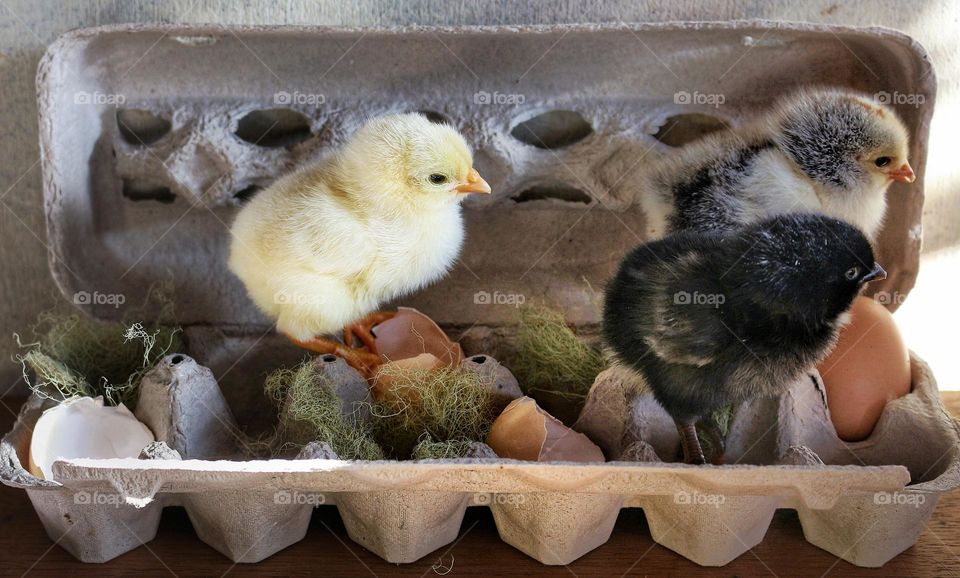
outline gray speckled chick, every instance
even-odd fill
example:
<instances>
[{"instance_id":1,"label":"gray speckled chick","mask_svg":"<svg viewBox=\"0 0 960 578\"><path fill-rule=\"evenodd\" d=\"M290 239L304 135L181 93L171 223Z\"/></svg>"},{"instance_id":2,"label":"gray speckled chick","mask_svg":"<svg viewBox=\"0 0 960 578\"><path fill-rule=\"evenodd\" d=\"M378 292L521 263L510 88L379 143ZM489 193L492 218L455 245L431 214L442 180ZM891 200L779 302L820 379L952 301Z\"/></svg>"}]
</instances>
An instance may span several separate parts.
<instances>
[{"instance_id":1,"label":"gray speckled chick","mask_svg":"<svg viewBox=\"0 0 960 578\"><path fill-rule=\"evenodd\" d=\"M873 240L881 228L886 208L886 190L893 181L912 182L915 177L908 160L908 132L893 110L863 95L833 90L804 90L780 102L772 111L748 126L718 132L663 158L643 172L641 203L648 217L648 235L655 239L677 229L724 230L781 214L807 212L821 213L853 223Z\"/></svg>"}]
</instances>

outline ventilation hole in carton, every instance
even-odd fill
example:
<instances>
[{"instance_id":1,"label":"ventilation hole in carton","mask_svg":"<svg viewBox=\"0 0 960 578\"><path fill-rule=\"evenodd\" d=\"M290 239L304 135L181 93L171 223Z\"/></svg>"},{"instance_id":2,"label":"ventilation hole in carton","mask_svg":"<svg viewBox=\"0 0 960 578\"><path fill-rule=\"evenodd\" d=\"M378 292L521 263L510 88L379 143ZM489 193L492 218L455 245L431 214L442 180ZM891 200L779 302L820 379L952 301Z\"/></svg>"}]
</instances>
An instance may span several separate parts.
<instances>
[{"instance_id":1,"label":"ventilation hole in carton","mask_svg":"<svg viewBox=\"0 0 960 578\"><path fill-rule=\"evenodd\" d=\"M326 354L328 355L325 355L321 358L323 362L327 363L331 363L336 362L338 358L334 355L330 354Z\"/></svg>"},{"instance_id":2,"label":"ventilation hole in carton","mask_svg":"<svg viewBox=\"0 0 960 578\"><path fill-rule=\"evenodd\" d=\"M306 116L296 111L288 109L269 109L250 112L239 120L235 135L246 142L265 147L280 147L293 145L306 140L311 134L310 123Z\"/></svg>"},{"instance_id":3,"label":"ventilation hole in carton","mask_svg":"<svg viewBox=\"0 0 960 578\"><path fill-rule=\"evenodd\" d=\"M701 113L687 113L670 116L653 136L662 143L674 147L679 147L698 140L711 133L726 129L728 125L721 119Z\"/></svg>"},{"instance_id":4,"label":"ventilation hole in carton","mask_svg":"<svg viewBox=\"0 0 960 578\"><path fill-rule=\"evenodd\" d=\"M437 124L451 124L449 119L441 113L431 110L420 110L416 112L421 114L427 118L431 122Z\"/></svg>"},{"instance_id":5,"label":"ventilation hole in carton","mask_svg":"<svg viewBox=\"0 0 960 578\"><path fill-rule=\"evenodd\" d=\"M170 204L175 201L176 196L168 187L124 179L123 181L122 194L127 198L135 202L146 201L154 201L166 204Z\"/></svg>"},{"instance_id":6,"label":"ventilation hole in carton","mask_svg":"<svg viewBox=\"0 0 960 578\"><path fill-rule=\"evenodd\" d=\"M255 184L244 188L234 193L233 198L236 204L244 204L250 200L259 192L264 188Z\"/></svg>"},{"instance_id":7,"label":"ventilation hole in carton","mask_svg":"<svg viewBox=\"0 0 960 578\"><path fill-rule=\"evenodd\" d=\"M138 109L121 109L115 114L119 132L124 141L133 145L148 145L154 143L168 133L172 127L170 121L154 114L150 111Z\"/></svg>"},{"instance_id":8,"label":"ventilation hole in carton","mask_svg":"<svg viewBox=\"0 0 960 578\"><path fill-rule=\"evenodd\" d=\"M170 365L177 365L184 361L184 356L180 355L175 355L170 358L169 364L170 362Z\"/></svg>"},{"instance_id":9,"label":"ventilation hole in carton","mask_svg":"<svg viewBox=\"0 0 960 578\"><path fill-rule=\"evenodd\" d=\"M515 202L522 203L554 199L570 203L575 203L590 204L593 200L591 196L580 189L564 184L553 184L549 185L536 185L525 189L510 198Z\"/></svg>"},{"instance_id":10,"label":"ventilation hole in carton","mask_svg":"<svg viewBox=\"0 0 960 578\"><path fill-rule=\"evenodd\" d=\"M488 358L484 355L478 355L471 357L471 361L479 365L485 363L487 359Z\"/></svg>"},{"instance_id":11,"label":"ventilation hole in carton","mask_svg":"<svg viewBox=\"0 0 960 578\"><path fill-rule=\"evenodd\" d=\"M583 116L576 112L563 110L553 110L538 115L517 124L511 131L511 136L528 145L543 149L556 149L564 147L584 139L593 132L592 126Z\"/></svg>"}]
</instances>

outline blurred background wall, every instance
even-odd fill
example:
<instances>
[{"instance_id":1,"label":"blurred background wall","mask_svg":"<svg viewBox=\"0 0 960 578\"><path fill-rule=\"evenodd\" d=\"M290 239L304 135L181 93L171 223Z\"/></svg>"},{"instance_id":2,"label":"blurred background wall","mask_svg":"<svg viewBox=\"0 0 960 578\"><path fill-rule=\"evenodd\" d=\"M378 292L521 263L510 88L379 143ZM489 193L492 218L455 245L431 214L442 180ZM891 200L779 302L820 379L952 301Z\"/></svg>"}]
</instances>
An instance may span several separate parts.
<instances>
[{"instance_id":1,"label":"blurred background wall","mask_svg":"<svg viewBox=\"0 0 960 578\"><path fill-rule=\"evenodd\" d=\"M924 242L921 271L917 286L896 315L910 346L933 365L942 389L960 389L960 355L956 355L960 317L956 294L960 273L960 153L955 143L960 127L960 3L955 0L878 1L714 0L593 1L411 0L406 2L321 0L261 1L163 0L0 0L0 124L4 132L0 149L0 394L24 392L12 334L29 326L59 295L48 272L36 117L35 70L46 46L62 33L75 28L122 23L178 23L340 25L359 26L520 24L654 22L697 20L765 19L896 28L914 37L929 50L940 81L926 170L926 201L923 226Z\"/></svg>"}]
</instances>

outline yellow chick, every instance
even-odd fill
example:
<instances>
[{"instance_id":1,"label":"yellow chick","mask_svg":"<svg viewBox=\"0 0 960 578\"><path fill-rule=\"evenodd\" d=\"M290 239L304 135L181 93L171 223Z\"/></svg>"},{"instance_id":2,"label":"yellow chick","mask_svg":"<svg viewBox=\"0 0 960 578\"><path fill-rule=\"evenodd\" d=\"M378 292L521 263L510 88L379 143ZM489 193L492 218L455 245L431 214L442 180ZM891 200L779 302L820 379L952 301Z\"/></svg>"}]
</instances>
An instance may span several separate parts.
<instances>
[{"instance_id":1,"label":"yellow chick","mask_svg":"<svg viewBox=\"0 0 960 578\"><path fill-rule=\"evenodd\" d=\"M316 352L340 355L367 375L380 361L369 329L392 314L372 314L381 303L422 288L444 276L456 259L465 238L460 203L468 193L490 193L490 187L472 166L472 154L463 137L451 126L433 123L420 114L398 114L373 119L360 129L342 149L318 162L285 176L254 197L238 214L233 224L229 267L243 282L255 305L277 322L277 328L301 346ZM343 329L345 345L321 336ZM360 338L367 350L352 348L353 334Z\"/></svg>"}]
</instances>

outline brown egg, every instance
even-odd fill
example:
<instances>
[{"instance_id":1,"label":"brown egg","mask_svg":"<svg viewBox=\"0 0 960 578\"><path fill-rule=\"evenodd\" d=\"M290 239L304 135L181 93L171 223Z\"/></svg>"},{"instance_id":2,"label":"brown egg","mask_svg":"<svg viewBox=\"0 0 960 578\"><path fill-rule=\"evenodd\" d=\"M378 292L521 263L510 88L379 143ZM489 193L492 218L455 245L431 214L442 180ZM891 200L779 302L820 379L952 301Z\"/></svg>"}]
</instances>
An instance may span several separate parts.
<instances>
[{"instance_id":1,"label":"brown egg","mask_svg":"<svg viewBox=\"0 0 960 578\"><path fill-rule=\"evenodd\" d=\"M851 320L842 330L836 347L818 367L826 389L828 407L838 436L845 441L860 441L870 436L888 401L907 395L911 388L911 376L909 352L891 314L887 309L873 299L861 296L856 299L850 312Z\"/></svg>"}]
</instances>

